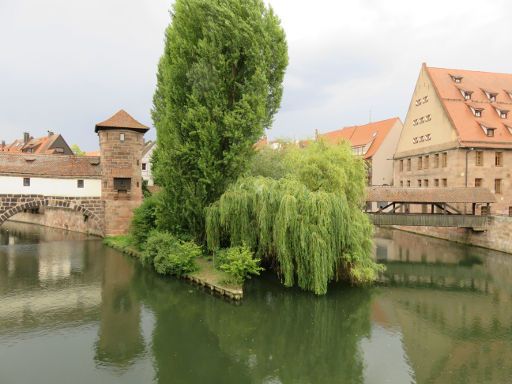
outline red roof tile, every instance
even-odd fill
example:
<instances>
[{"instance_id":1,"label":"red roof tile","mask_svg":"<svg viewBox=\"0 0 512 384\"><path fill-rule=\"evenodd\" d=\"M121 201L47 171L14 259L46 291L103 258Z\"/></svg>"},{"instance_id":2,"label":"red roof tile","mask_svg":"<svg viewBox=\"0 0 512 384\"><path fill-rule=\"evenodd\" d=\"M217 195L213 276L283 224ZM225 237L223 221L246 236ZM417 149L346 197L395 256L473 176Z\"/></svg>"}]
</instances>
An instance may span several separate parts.
<instances>
[{"instance_id":1,"label":"red roof tile","mask_svg":"<svg viewBox=\"0 0 512 384\"><path fill-rule=\"evenodd\" d=\"M36 177L86 177L97 178L101 177L101 172L100 157L49 155L36 155L0 153L0 175L24 175Z\"/></svg>"},{"instance_id":2,"label":"red roof tile","mask_svg":"<svg viewBox=\"0 0 512 384\"><path fill-rule=\"evenodd\" d=\"M121 109L121 110L108 119L100 123L96 124L95 131L97 132L102 129L121 128L130 129L145 132L150 128L142 124L136 120L125 111Z\"/></svg>"},{"instance_id":3,"label":"red roof tile","mask_svg":"<svg viewBox=\"0 0 512 384\"><path fill-rule=\"evenodd\" d=\"M319 134L319 138L323 139L331 143L336 144L344 140L348 141L352 147L358 147L368 145L370 146L364 156L367 159L372 157L376 152L393 126L400 120L398 117L388 119L359 126L346 127L339 130L328 132L323 134Z\"/></svg>"},{"instance_id":4,"label":"red roof tile","mask_svg":"<svg viewBox=\"0 0 512 384\"><path fill-rule=\"evenodd\" d=\"M461 145L471 145L485 143L489 145L497 145L512 146L512 134L507 127L512 127L512 113L508 113L507 118L502 119L495 108L503 110L512 110L512 74L495 73L476 71L427 67L425 66L432 81L437 94L443 104L444 108L457 132ZM492 138L486 135L480 124L496 129ZM469 106L482 108L481 117L475 117ZM471 100L465 100L460 90L471 92ZM490 101L486 93L496 93L496 101ZM459 83L455 82L451 76L457 76L461 78Z\"/></svg>"}]
</instances>

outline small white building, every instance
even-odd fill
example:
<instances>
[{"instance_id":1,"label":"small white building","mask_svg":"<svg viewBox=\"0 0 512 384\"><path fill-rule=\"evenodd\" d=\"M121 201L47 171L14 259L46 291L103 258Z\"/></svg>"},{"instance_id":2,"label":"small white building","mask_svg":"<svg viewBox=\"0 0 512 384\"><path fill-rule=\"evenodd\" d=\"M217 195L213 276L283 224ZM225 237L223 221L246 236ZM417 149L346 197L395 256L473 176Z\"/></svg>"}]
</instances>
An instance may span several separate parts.
<instances>
[{"instance_id":1,"label":"small white building","mask_svg":"<svg viewBox=\"0 0 512 384\"><path fill-rule=\"evenodd\" d=\"M147 141L144 146L142 154L141 167L142 179L147 182L147 186L153 186L154 182L152 172L152 166L151 159L154 151L156 147L156 142L152 141Z\"/></svg>"}]
</instances>

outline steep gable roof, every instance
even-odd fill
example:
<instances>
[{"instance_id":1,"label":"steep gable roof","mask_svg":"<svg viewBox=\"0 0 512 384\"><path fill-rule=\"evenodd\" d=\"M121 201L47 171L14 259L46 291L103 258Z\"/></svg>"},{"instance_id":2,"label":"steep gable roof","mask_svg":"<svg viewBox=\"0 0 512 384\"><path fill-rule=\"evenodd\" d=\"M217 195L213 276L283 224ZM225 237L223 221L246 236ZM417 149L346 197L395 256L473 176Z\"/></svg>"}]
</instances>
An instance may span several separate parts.
<instances>
[{"instance_id":1,"label":"steep gable roof","mask_svg":"<svg viewBox=\"0 0 512 384\"><path fill-rule=\"evenodd\" d=\"M346 127L335 131L319 134L319 138L323 139L328 142L335 144L339 143L344 140L349 142L352 147L370 146L369 147L363 157L366 159L370 158L375 154L382 144L390 131L400 119L396 117L359 126Z\"/></svg>"},{"instance_id":2,"label":"steep gable roof","mask_svg":"<svg viewBox=\"0 0 512 384\"><path fill-rule=\"evenodd\" d=\"M62 148L65 154L72 152L67 143L64 139L61 134L49 134L49 135L37 138L31 137L25 144L23 140L16 139L13 143L7 145L2 149L0 149L0 152L4 152L22 154L55 154L59 153L56 149L52 147L56 141L60 140L62 145L66 148Z\"/></svg>"},{"instance_id":3,"label":"steep gable roof","mask_svg":"<svg viewBox=\"0 0 512 384\"><path fill-rule=\"evenodd\" d=\"M122 109L116 113L108 119L102 122L96 124L95 133L102 129L114 129L112 128L130 129L138 131L145 132L150 128L142 124L136 120L130 115Z\"/></svg>"},{"instance_id":4,"label":"steep gable roof","mask_svg":"<svg viewBox=\"0 0 512 384\"><path fill-rule=\"evenodd\" d=\"M457 133L461 145L466 146L470 145L491 147L498 146L512 146L512 113L507 113L507 118L501 118L497 110L507 111L512 109L512 74L492 73L488 72L428 67L424 65L433 84L437 94ZM493 137L487 136L482 126L495 129ZM474 116L472 109L477 108L481 110L481 116ZM468 101L464 96L464 91L472 95Z\"/></svg>"}]
</instances>

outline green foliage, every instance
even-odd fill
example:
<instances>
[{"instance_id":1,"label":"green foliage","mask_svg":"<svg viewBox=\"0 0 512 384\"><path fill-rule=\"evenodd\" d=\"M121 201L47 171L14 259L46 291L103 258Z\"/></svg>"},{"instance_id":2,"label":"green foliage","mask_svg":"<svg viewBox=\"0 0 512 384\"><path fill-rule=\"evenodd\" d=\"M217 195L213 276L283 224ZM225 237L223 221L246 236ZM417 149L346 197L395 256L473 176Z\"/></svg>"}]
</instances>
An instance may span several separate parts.
<instances>
[{"instance_id":1,"label":"green foliage","mask_svg":"<svg viewBox=\"0 0 512 384\"><path fill-rule=\"evenodd\" d=\"M328 283L333 280L342 279L361 284L372 281L376 278L379 268L372 258L372 241L373 227L362 210L366 175L363 161L353 156L347 145L333 146L317 143L303 150L288 150L283 158L288 174L279 180L260 177L243 178L233 185L207 210L206 225L208 246L212 251L221 247L246 244L260 257L275 265L286 287L296 285L319 294L326 293Z\"/></svg>"},{"instance_id":2,"label":"green foliage","mask_svg":"<svg viewBox=\"0 0 512 384\"><path fill-rule=\"evenodd\" d=\"M198 268L194 261L198 257L202 255L201 247L192 242L176 241L167 253L162 253L157 255L154 260L154 266L156 271L161 274L170 274L180 276L197 270Z\"/></svg>"},{"instance_id":3,"label":"green foliage","mask_svg":"<svg viewBox=\"0 0 512 384\"><path fill-rule=\"evenodd\" d=\"M142 248L152 230L156 229L156 213L158 201L156 196L150 196L152 197L145 198L142 204L137 208L134 211L131 227L131 231L135 244L140 248Z\"/></svg>"},{"instance_id":4,"label":"green foliage","mask_svg":"<svg viewBox=\"0 0 512 384\"><path fill-rule=\"evenodd\" d=\"M157 147L154 153L154 172L157 183L163 187L163 196L157 215L159 228L180 234L187 233L202 241L204 237L204 208L219 198L229 184L235 181L246 169L249 161L254 152L252 146L270 125L282 99L282 83L288 60L286 39L278 18L261 0L177 0L174 5L172 22L166 32L164 53L159 64L152 116L157 132Z\"/></svg>"},{"instance_id":5,"label":"green foliage","mask_svg":"<svg viewBox=\"0 0 512 384\"><path fill-rule=\"evenodd\" d=\"M85 156L86 153L83 151L81 149L77 144L72 144L70 148L74 154L74 155L79 156Z\"/></svg>"},{"instance_id":6,"label":"green foliage","mask_svg":"<svg viewBox=\"0 0 512 384\"><path fill-rule=\"evenodd\" d=\"M124 235L121 235L117 236L110 236L103 239L104 244L119 249L124 249L124 248L132 246L134 244L134 240L132 236Z\"/></svg>"},{"instance_id":7,"label":"green foliage","mask_svg":"<svg viewBox=\"0 0 512 384\"><path fill-rule=\"evenodd\" d=\"M283 177L287 174L287 170L283 160L286 152L288 148L277 149L273 149L268 146L257 151L253 158L251 160L249 168L249 175L254 176L261 176L275 179L279 179Z\"/></svg>"},{"instance_id":8,"label":"green foliage","mask_svg":"<svg viewBox=\"0 0 512 384\"><path fill-rule=\"evenodd\" d=\"M179 276L197 270L197 266L193 260L202 255L201 247L192 242L186 242L178 239L170 233L166 232L153 231L148 238L143 252L141 261L145 265L153 265L156 271L161 274L170 274Z\"/></svg>"},{"instance_id":9,"label":"green foliage","mask_svg":"<svg viewBox=\"0 0 512 384\"><path fill-rule=\"evenodd\" d=\"M224 249L218 252L218 261L219 269L227 273L230 277L230 282L237 284L241 284L252 275L259 275L260 271L265 270L259 266L260 260L259 258L253 258L253 252L245 245Z\"/></svg>"}]
</instances>

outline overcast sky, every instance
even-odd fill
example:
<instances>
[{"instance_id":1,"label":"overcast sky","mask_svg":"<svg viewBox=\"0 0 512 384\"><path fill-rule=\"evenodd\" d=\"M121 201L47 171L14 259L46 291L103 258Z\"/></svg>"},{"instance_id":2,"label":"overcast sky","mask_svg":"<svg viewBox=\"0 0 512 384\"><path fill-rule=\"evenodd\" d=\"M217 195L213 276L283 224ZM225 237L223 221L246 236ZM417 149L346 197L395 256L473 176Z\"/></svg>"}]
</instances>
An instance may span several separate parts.
<instances>
[{"instance_id":1,"label":"overcast sky","mask_svg":"<svg viewBox=\"0 0 512 384\"><path fill-rule=\"evenodd\" d=\"M368 123L370 116L374 121L395 116L404 119L422 61L432 66L503 72L512 72L510 6L503 0L428 0L380 0L339 1L331 0L268 0L281 19L288 38L290 62L285 80L285 91L281 110L276 117L270 137L304 138L313 135L315 128L322 132L349 125ZM9 142L28 131L35 136L45 135L48 129L63 134L69 144L77 143L88 151L99 147L93 126L123 108L144 124L152 126L150 115L157 63L163 49L164 30L170 20L169 12L173 1L155 0L0 0L0 138ZM153 128L148 137L155 137Z\"/></svg>"}]
</instances>

